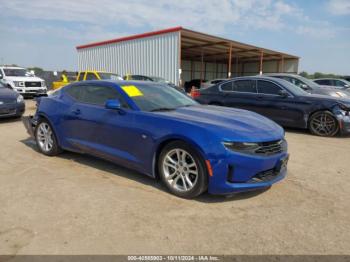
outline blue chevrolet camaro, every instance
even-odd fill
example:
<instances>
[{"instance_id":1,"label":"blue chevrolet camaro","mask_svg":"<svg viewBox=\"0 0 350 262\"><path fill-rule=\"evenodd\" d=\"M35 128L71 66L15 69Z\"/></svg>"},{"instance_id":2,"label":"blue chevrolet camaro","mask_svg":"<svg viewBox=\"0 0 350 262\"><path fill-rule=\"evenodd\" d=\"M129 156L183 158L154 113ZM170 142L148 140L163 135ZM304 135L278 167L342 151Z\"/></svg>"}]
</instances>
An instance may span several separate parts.
<instances>
[{"instance_id":1,"label":"blue chevrolet camaro","mask_svg":"<svg viewBox=\"0 0 350 262\"><path fill-rule=\"evenodd\" d=\"M287 143L284 137L284 130L274 122L258 114L244 110L205 105L201 105L177 90L155 82L123 81L85 81L68 85L49 96L39 99L37 111L34 117L24 119L26 127L35 138L39 149L44 155L53 156L64 150L86 153L112 161L155 178L159 177L173 194L181 197L192 198L207 190L213 194L225 194L266 188L285 177L288 158Z\"/></svg>"}]
</instances>

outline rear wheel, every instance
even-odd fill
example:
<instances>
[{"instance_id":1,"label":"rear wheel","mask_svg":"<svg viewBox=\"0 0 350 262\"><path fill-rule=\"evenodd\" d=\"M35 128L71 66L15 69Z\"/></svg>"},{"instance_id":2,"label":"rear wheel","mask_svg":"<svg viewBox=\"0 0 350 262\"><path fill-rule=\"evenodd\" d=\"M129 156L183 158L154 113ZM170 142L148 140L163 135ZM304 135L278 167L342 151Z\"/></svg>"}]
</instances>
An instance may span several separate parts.
<instances>
[{"instance_id":1,"label":"rear wheel","mask_svg":"<svg viewBox=\"0 0 350 262\"><path fill-rule=\"evenodd\" d=\"M165 146L160 155L158 162L158 169L162 180L171 193L180 197L189 198L193 198L199 195L207 189L208 181L207 171L206 170L204 161L198 153L191 147L185 143L180 141L174 141Z\"/></svg>"},{"instance_id":2,"label":"rear wheel","mask_svg":"<svg viewBox=\"0 0 350 262\"><path fill-rule=\"evenodd\" d=\"M320 111L322 112L317 112L311 116L309 123L309 128L312 134L316 135L321 136L331 137L336 135L339 131L339 126L337 121L335 117L329 112L325 111Z\"/></svg>"},{"instance_id":3,"label":"rear wheel","mask_svg":"<svg viewBox=\"0 0 350 262\"><path fill-rule=\"evenodd\" d=\"M48 156L54 156L60 153L61 151L60 147L58 145L56 137L52 128L48 121L45 119L43 119L39 121L37 126L35 130L35 136L38 147L41 153L42 153Z\"/></svg>"}]
</instances>

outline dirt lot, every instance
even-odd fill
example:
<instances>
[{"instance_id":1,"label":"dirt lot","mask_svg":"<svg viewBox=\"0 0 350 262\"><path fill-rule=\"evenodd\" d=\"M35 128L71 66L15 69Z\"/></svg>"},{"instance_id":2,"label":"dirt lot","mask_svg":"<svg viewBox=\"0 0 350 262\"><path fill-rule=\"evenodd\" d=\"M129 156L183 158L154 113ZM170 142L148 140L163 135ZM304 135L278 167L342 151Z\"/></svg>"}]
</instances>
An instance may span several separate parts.
<instances>
[{"instance_id":1,"label":"dirt lot","mask_svg":"<svg viewBox=\"0 0 350 262\"><path fill-rule=\"evenodd\" d=\"M350 254L350 138L319 138L304 132L287 131L291 157L287 179L264 192L246 193L228 197L213 196L206 194L195 200L183 200L171 195L157 182L140 174L92 157L69 153L52 158L43 156L36 151L34 143L30 141L21 122L17 120L9 120L0 122L0 254L204 254ZM27 114L33 111L33 103L27 100Z\"/></svg>"}]
</instances>

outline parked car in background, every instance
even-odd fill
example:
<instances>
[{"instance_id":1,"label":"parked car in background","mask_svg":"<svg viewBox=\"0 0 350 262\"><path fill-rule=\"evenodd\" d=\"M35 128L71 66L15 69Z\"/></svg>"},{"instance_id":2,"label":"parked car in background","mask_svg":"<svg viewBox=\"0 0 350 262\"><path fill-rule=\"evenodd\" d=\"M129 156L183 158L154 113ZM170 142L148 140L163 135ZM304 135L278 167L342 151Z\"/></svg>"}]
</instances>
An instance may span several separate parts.
<instances>
[{"instance_id":1,"label":"parked car in background","mask_svg":"<svg viewBox=\"0 0 350 262\"><path fill-rule=\"evenodd\" d=\"M25 110L25 105L23 96L5 86L4 84L0 83L0 118L17 117L21 117L23 114Z\"/></svg>"},{"instance_id":2,"label":"parked car in background","mask_svg":"<svg viewBox=\"0 0 350 262\"><path fill-rule=\"evenodd\" d=\"M128 74L124 76L123 79L125 80L129 80L144 81L154 81L151 77L143 75L134 75Z\"/></svg>"},{"instance_id":3,"label":"parked car in background","mask_svg":"<svg viewBox=\"0 0 350 262\"><path fill-rule=\"evenodd\" d=\"M318 79L312 80L316 83L320 85L327 86L331 86L348 91L350 90L350 82L344 79L339 79L325 78L321 78L323 79Z\"/></svg>"},{"instance_id":4,"label":"parked car in background","mask_svg":"<svg viewBox=\"0 0 350 262\"><path fill-rule=\"evenodd\" d=\"M304 77L298 75L292 74L278 73L274 73L276 74L266 74L266 76L268 76L283 79L297 86L307 92L311 94L315 94L324 95L335 97L350 97L350 92L344 91L345 90L340 90L334 87L326 86L322 86Z\"/></svg>"},{"instance_id":5,"label":"parked car in background","mask_svg":"<svg viewBox=\"0 0 350 262\"><path fill-rule=\"evenodd\" d=\"M195 197L208 190L211 194L222 194L267 188L285 177L288 158L287 143L284 137L284 130L274 122L258 114L244 110L200 105L189 97L171 88L164 88L164 85L153 82L129 81L88 81L74 83L57 90L53 96L41 98L34 119L22 118L29 133L35 137L39 150L44 154L50 156L57 155L62 149L71 151L91 154L133 169L155 178L159 176L171 193L187 198Z\"/></svg>"},{"instance_id":6,"label":"parked car in background","mask_svg":"<svg viewBox=\"0 0 350 262\"><path fill-rule=\"evenodd\" d=\"M46 95L47 91L46 82L42 79L37 77L26 69L24 68L18 67L0 66L0 82L9 88L19 93L23 96L30 97L41 95Z\"/></svg>"},{"instance_id":7,"label":"parked car in background","mask_svg":"<svg viewBox=\"0 0 350 262\"><path fill-rule=\"evenodd\" d=\"M161 77L153 76L149 77L153 80L152 81L159 83L165 84L171 87L176 88L180 88L178 87L173 83L172 83L169 81Z\"/></svg>"},{"instance_id":8,"label":"parked car in background","mask_svg":"<svg viewBox=\"0 0 350 262\"><path fill-rule=\"evenodd\" d=\"M120 75L113 73L97 71L80 71L73 80L69 77L68 82L66 81L57 81L53 83L53 90L56 90L72 82L78 81L95 80L123 80L123 79Z\"/></svg>"},{"instance_id":9,"label":"parked car in background","mask_svg":"<svg viewBox=\"0 0 350 262\"><path fill-rule=\"evenodd\" d=\"M194 97L197 101L203 104L207 104L232 107L245 109L253 111L265 116L286 127L309 129L311 133L320 136L334 136L339 133L342 134L350 134L350 99L343 99L320 95L310 94L298 87L282 79L263 76L256 76L254 77L241 77L204 89L198 90Z\"/></svg>"},{"instance_id":10,"label":"parked car in background","mask_svg":"<svg viewBox=\"0 0 350 262\"><path fill-rule=\"evenodd\" d=\"M225 81L230 80L226 78L221 78L223 79L215 79L211 80L201 83L201 88L206 88L211 86L214 85L218 84Z\"/></svg>"}]
</instances>

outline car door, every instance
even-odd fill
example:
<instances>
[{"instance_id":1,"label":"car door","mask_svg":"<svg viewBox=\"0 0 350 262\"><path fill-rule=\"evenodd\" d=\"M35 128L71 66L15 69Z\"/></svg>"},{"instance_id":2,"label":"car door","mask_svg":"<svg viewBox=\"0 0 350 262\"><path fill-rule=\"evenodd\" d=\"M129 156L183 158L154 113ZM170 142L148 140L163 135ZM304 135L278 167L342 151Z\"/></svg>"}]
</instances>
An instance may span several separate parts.
<instances>
[{"instance_id":1,"label":"car door","mask_svg":"<svg viewBox=\"0 0 350 262\"><path fill-rule=\"evenodd\" d=\"M303 126L304 120L304 114L303 107L288 90L285 89L281 86L271 81L265 80L257 80L258 99L258 103L261 110L260 113L280 124L284 126Z\"/></svg>"},{"instance_id":2,"label":"car door","mask_svg":"<svg viewBox=\"0 0 350 262\"><path fill-rule=\"evenodd\" d=\"M245 80L241 79L243 80L238 80L234 81L226 82L220 85L219 89L221 93L222 97L222 103L226 106L239 108L254 111L259 111L259 106L258 108L256 102L257 96L257 92L255 82L255 80Z\"/></svg>"},{"instance_id":3,"label":"car door","mask_svg":"<svg viewBox=\"0 0 350 262\"><path fill-rule=\"evenodd\" d=\"M70 144L80 151L92 154L139 169L140 163L133 150L133 144L141 140L141 132L135 125L133 112L123 97L114 86L105 86L102 82L101 84L80 85L78 89L79 93L78 98L71 106L67 114L64 118L64 130ZM113 110L105 108L105 104L108 99L118 99L122 106L122 110Z\"/></svg>"}]
</instances>

